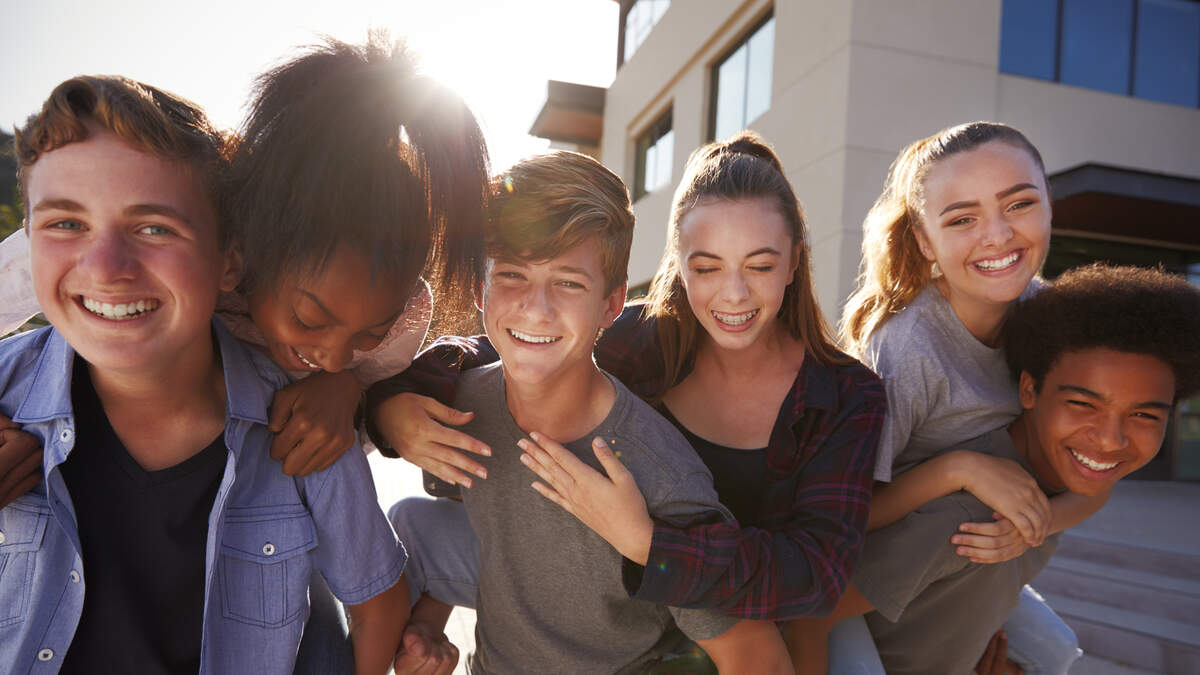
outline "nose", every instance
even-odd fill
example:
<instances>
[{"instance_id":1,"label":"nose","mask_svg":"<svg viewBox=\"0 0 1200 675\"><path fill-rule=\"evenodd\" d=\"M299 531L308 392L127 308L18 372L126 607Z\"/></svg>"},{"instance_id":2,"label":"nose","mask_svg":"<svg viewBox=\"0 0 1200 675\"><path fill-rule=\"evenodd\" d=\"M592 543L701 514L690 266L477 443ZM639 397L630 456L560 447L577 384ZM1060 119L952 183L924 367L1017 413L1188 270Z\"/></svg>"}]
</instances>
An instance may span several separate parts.
<instances>
[{"instance_id":1,"label":"nose","mask_svg":"<svg viewBox=\"0 0 1200 675\"><path fill-rule=\"evenodd\" d=\"M138 258L132 244L124 239L119 231L104 230L98 228L77 264L91 274L96 281L104 282L135 278Z\"/></svg>"},{"instance_id":2,"label":"nose","mask_svg":"<svg viewBox=\"0 0 1200 675\"><path fill-rule=\"evenodd\" d=\"M736 304L746 300L749 296L749 289L744 274L739 270L735 270L726 276L726 280L722 287L722 300L732 304Z\"/></svg>"},{"instance_id":3,"label":"nose","mask_svg":"<svg viewBox=\"0 0 1200 675\"><path fill-rule=\"evenodd\" d=\"M989 218L983 223L983 241L984 245L999 246L1008 242L1013 237L1013 231L1011 225L1006 217L1001 215Z\"/></svg>"},{"instance_id":4,"label":"nose","mask_svg":"<svg viewBox=\"0 0 1200 675\"><path fill-rule=\"evenodd\" d=\"M544 321L551 319L555 314L553 303L550 296L551 288L546 284L532 284L522 299L521 307L524 314L528 319Z\"/></svg>"},{"instance_id":5,"label":"nose","mask_svg":"<svg viewBox=\"0 0 1200 675\"><path fill-rule=\"evenodd\" d=\"M353 348L347 340L336 337L323 344L314 347L313 356L317 365L327 372L338 372L346 368L353 359Z\"/></svg>"},{"instance_id":6,"label":"nose","mask_svg":"<svg viewBox=\"0 0 1200 675\"><path fill-rule=\"evenodd\" d=\"M1125 434L1123 426L1124 418L1120 415L1105 415L1102 419L1098 420L1092 428L1092 433L1098 448L1105 452L1120 450L1128 444L1128 438Z\"/></svg>"}]
</instances>

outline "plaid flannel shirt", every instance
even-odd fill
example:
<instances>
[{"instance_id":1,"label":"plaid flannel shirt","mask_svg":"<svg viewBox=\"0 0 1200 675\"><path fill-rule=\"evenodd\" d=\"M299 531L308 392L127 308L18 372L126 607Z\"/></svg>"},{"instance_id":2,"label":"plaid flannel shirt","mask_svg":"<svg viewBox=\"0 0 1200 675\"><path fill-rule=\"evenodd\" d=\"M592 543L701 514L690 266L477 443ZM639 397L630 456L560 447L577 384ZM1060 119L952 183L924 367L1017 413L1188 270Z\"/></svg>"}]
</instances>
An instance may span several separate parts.
<instances>
[{"instance_id":1,"label":"plaid flannel shirt","mask_svg":"<svg viewBox=\"0 0 1200 675\"><path fill-rule=\"evenodd\" d=\"M741 527L735 523L698 523L680 528L656 522L647 567L641 568L627 561L626 585L633 597L670 606L713 609L745 618L779 620L827 614L836 604L847 585L862 549L872 488L875 452L886 408L886 398L880 378L859 363L830 367L806 358L776 420L767 450L767 473L759 528ZM597 342L596 362L640 396L648 397L661 389L665 370L655 321L642 315L642 305L630 305ZM452 403L457 376L460 371L499 358L487 337L439 339L404 373L375 385L368 392L369 418L380 401L400 392L417 392Z\"/></svg>"}]
</instances>

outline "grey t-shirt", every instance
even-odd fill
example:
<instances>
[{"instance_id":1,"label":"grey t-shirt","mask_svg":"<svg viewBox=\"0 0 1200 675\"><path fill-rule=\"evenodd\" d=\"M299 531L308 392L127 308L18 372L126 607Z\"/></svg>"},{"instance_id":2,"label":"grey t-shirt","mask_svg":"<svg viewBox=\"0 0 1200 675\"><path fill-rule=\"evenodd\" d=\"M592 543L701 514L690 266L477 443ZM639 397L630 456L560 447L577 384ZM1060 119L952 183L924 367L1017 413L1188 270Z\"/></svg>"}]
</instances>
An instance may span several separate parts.
<instances>
[{"instance_id":1,"label":"grey t-shirt","mask_svg":"<svg viewBox=\"0 0 1200 675\"><path fill-rule=\"evenodd\" d=\"M885 481L928 458L955 448L957 444L1008 424L1021 412L1016 385L1006 364L1003 350L984 345L967 330L946 300L931 283L908 306L871 335L861 359L883 379L888 399L888 408L877 452L875 480ZM1026 297L1040 288L1041 282L1035 279L1021 297Z\"/></svg>"},{"instance_id":2,"label":"grey t-shirt","mask_svg":"<svg viewBox=\"0 0 1200 675\"><path fill-rule=\"evenodd\" d=\"M963 521L991 521L993 511L969 493L960 491L928 502L898 522L868 534L853 583L877 610L866 617L888 675L905 673L939 675L970 674L989 640L1016 606L1021 588L1036 576L1048 562L1057 546L1057 534L1048 538L1045 543L1012 560L995 564L979 564L956 554L950 539ZM999 429L958 445L964 449L1018 461L1028 471L1033 472L1014 446L1007 429Z\"/></svg>"},{"instance_id":3,"label":"grey t-shirt","mask_svg":"<svg viewBox=\"0 0 1200 675\"><path fill-rule=\"evenodd\" d=\"M529 485L538 477L520 462L517 441L524 437L507 408L502 368L499 363L462 374L454 407L475 411L475 417L462 431L489 443L494 455L480 459L490 478L462 491L467 512L481 545L475 652L469 659L471 673L613 673L638 668L657 657L656 644L675 624L694 641L718 637L738 620L711 612L670 608L630 598L622 582L623 557L608 543L566 511L535 492ZM718 500L710 473L679 432L669 423L610 376L618 396L608 416L597 428L565 446L595 469L602 470L589 445L595 435L607 439L633 475L654 518L683 525L696 519L721 520L732 518Z\"/></svg>"}]
</instances>

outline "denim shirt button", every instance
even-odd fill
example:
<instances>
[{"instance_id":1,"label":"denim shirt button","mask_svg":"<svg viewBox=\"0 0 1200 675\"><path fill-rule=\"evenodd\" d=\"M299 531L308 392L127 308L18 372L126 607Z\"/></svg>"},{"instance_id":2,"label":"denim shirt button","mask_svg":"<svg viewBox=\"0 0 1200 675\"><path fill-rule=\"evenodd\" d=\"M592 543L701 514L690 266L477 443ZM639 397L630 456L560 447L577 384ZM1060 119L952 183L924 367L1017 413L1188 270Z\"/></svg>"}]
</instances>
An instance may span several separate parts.
<instances>
[{"instance_id":1,"label":"denim shirt button","mask_svg":"<svg viewBox=\"0 0 1200 675\"><path fill-rule=\"evenodd\" d=\"M267 542L262 548L263 554L269 556L274 555L275 551L275 546L271 543Z\"/></svg>"},{"instance_id":2,"label":"denim shirt button","mask_svg":"<svg viewBox=\"0 0 1200 675\"><path fill-rule=\"evenodd\" d=\"M54 658L54 653L51 649L45 648L39 651L37 655L38 660L43 661L48 661Z\"/></svg>"},{"instance_id":3,"label":"denim shirt button","mask_svg":"<svg viewBox=\"0 0 1200 675\"><path fill-rule=\"evenodd\" d=\"M4 544L6 540L6 536L2 530L0 530L0 544Z\"/></svg>"},{"instance_id":4,"label":"denim shirt button","mask_svg":"<svg viewBox=\"0 0 1200 675\"><path fill-rule=\"evenodd\" d=\"M81 579L79 572L75 570L71 570L69 573L69 578L72 583L78 583Z\"/></svg>"},{"instance_id":5,"label":"denim shirt button","mask_svg":"<svg viewBox=\"0 0 1200 675\"><path fill-rule=\"evenodd\" d=\"M64 428L60 434L60 438L61 442L66 443L71 441L73 431L69 428Z\"/></svg>"}]
</instances>

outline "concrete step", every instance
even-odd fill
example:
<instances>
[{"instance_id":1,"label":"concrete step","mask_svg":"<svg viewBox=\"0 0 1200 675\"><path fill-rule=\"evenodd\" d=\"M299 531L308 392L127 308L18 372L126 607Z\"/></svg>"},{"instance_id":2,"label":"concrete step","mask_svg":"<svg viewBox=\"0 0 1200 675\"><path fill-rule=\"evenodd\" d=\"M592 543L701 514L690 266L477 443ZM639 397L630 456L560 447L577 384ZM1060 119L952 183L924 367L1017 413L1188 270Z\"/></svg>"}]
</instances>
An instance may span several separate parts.
<instances>
[{"instance_id":1,"label":"concrete step","mask_svg":"<svg viewBox=\"0 0 1200 675\"><path fill-rule=\"evenodd\" d=\"M1169 673L1200 673L1200 630L1193 624L1060 595L1043 592L1047 602L1075 631L1085 652L1107 660L1154 672Z\"/></svg>"},{"instance_id":2,"label":"concrete step","mask_svg":"<svg viewBox=\"0 0 1200 675\"><path fill-rule=\"evenodd\" d=\"M1056 555L1101 564L1105 564L1128 570L1144 572L1187 580L1200 580L1200 555L1191 554L1163 548L1131 544L1116 537L1109 537L1069 530L1061 536Z\"/></svg>"},{"instance_id":3,"label":"concrete step","mask_svg":"<svg viewBox=\"0 0 1200 675\"><path fill-rule=\"evenodd\" d=\"M1165 618L1194 626L1196 632L1200 635L1200 580L1182 578L1078 559L1060 554L1055 556L1032 584L1038 591Z\"/></svg>"}]
</instances>

